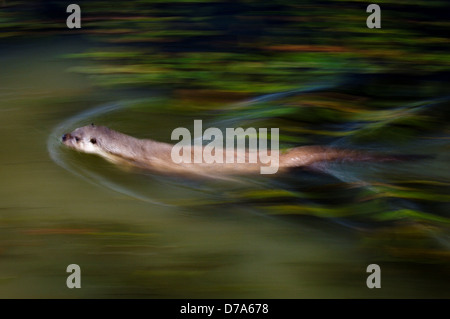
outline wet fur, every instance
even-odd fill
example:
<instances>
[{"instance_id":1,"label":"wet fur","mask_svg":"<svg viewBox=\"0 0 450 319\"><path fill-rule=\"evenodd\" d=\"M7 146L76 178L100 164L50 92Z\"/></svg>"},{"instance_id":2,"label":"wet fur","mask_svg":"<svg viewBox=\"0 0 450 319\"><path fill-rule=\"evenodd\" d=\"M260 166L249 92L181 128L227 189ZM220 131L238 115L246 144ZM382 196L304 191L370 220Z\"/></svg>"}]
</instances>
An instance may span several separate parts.
<instances>
[{"instance_id":1,"label":"wet fur","mask_svg":"<svg viewBox=\"0 0 450 319\"><path fill-rule=\"evenodd\" d=\"M76 130L63 136L63 143L67 146L81 152L96 154L116 164L123 164L166 174L197 175L209 176L226 175L259 174L261 166L266 164L248 162L249 152L235 152L235 156L245 156L246 163L224 163L173 163L171 156L171 152L173 145L148 139L140 139L115 131L103 126L91 125L75 129ZM362 161L369 160L396 160L396 158L377 155L365 152L327 147L317 146L303 146L290 149L279 154L279 173L285 172L291 168L300 167L307 167L319 162L342 160Z\"/></svg>"}]
</instances>

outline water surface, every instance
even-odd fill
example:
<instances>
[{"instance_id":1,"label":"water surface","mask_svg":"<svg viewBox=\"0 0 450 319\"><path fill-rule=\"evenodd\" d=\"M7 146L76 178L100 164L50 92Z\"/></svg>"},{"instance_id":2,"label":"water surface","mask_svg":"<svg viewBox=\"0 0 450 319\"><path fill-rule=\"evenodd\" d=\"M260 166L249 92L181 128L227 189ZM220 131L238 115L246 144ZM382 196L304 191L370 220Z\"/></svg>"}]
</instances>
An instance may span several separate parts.
<instances>
[{"instance_id":1,"label":"water surface","mask_svg":"<svg viewBox=\"0 0 450 319\"><path fill-rule=\"evenodd\" d=\"M338 163L311 171L302 170L280 178L265 177L243 178L233 182L219 181L193 181L123 170L99 158L65 149L58 140L63 133L93 122L136 136L169 142L171 130L180 126L191 128L196 117L201 116L207 125L221 127L253 124L262 127L285 125L295 119L287 115L265 120L251 115L256 111L259 115L269 106L303 109L298 103L310 104L342 98L338 93L319 88L316 93L302 93L261 96L230 103L225 97L201 104L197 113L181 112L185 99L180 95L173 97L161 91L116 91L99 89L83 76L67 72L73 61L62 58L64 54L80 52L91 45L86 39L76 38L50 38L28 41L10 40L2 49L0 88L0 144L3 148L0 159L0 298L69 298L90 297L95 298L297 298L448 297L448 266L450 246L448 222L448 143L434 131L424 145L424 138L400 146L373 142L369 148L389 152L405 152L433 155L433 159L396 165L381 163L360 164ZM291 146L287 137L315 136L315 142L329 145L358 147L359 134L336 136L315 133L333 128L298 125L298 131L285 132L283 147ZM397 107L388 108L387 113L349 113L361 116L339 124L342 132L349 131L376 115L387 121L402 112L393 113ZM374 262L382 267L382 289L371 290L366 287L366 267ZM71 290L66 287L66 266L73 263L80 265L82 272L82 289ZM419 112L418 108L435 103L404 104L404 112ZM307 107L300 118L313 124L313 115ZM440 113L438 103L426 116ZM209 104L221 105L211 112ZM367 126L367 130L377 133L376 127Z\"/></svg>"}]
</instances>

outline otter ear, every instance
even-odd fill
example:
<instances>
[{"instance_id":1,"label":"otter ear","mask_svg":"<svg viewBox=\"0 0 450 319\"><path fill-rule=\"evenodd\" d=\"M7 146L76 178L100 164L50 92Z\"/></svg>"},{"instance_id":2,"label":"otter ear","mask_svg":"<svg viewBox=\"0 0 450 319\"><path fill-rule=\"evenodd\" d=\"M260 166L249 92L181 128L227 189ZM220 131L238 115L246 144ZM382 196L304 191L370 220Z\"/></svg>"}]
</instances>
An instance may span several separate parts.
<instances>
[{"instance_id":1,"label":"otter ear","mask_svg":"<svg viewBox=\"0 0 450 319\"><path fill-rule=\"evenodd\" d=\"M93 123L90 124L92 125L90 126L95 127L95 124Z\"/></svg>"},{"instance_id":2,"label":"otter ear","mask_svg":"<svg viewBox=\"0 0 450 319\"><path fill-rule=\"evenodd\" d=\"M96 138L91 138L90 141L92 144L96 144L97 143Z\"/></svg>"}]
</instances>

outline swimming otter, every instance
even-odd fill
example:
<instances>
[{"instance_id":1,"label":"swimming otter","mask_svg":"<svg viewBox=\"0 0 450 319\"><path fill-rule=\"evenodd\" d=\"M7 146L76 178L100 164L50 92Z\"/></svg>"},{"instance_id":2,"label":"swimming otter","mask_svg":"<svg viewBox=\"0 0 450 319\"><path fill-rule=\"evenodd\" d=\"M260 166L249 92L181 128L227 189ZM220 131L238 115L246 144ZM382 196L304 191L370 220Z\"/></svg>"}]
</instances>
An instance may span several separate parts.
<instances>
[{"instance_id":1,"label":"swimming otter","mask_svg":"<svg viewBox=\"0 0 450 319\"><path fill-rule=\"evenodd\" d=\"M171 156L173 145L152 140L135 138L110 129L106 127L92 124L77 129L62 136L62 142L67 146L81 152L96 154L114 163L127 164L132 166L167 174L197 175L210 176L258 173L261 167L269 165L258 161L252 164L246 159L243 164L236 161L232 163L175 163ZM278 163L278 172L282 172L294 167L309 166L318 162L347 159L354 160L372 160L378 156L356 151L317 146L303 146L290 149L279 154ZM242 152L236 151L235 158L242 157L249 158L250 152L246 151Z\"/></svg>"}]
</instances>

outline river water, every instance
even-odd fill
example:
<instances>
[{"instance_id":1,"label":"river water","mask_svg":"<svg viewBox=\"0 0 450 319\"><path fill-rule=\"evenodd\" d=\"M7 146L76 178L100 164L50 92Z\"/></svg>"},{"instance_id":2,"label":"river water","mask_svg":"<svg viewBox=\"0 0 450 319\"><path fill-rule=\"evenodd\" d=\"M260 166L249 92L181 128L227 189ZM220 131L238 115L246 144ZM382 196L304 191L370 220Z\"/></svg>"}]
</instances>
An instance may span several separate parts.
<instances>
[{"instance_id":1,"label":"river water","mask_svg":"<svg viewBox=\"0 0 450 319\"><path fill-rule=\"evenodd\" d=\"M81 52L90 45L85 39L39 38L28 41L15 40L5 41L0 62L0 136L2 148L0 162L0 298L292 298L365 298L450 297L448 263L450 242L447 231L434 232L431 226L421 225L422 232L408 224L399 229L378 228L357 219L339 218L361 210L368 209L367 214L372 214L375 208L359 205L353 186L365 179L360 176L376 176L380 185L389 181L393 173L407 175L422 165L415 163L401 167L373 166L330 167L328 173L302 172L290 177L275 179L260 177L235 181L192 181L123 170L97 157L73 152L61 146L60 137L63 133L93 122L136 136L169 142L171 130L180 126L191 128L195 116L178 115L165 104L172 103L163 92L101 90L90 83L88 78L67 71L73 61L63 58L64 54ZM321 200L333 206L332 194L348 204L342 214L334 218L321 218ZM374 263L381 266L381 289L370 289L366 287L367 266ZM68 264L78 264L81 269L81 289L67 289ZM446 179L443 163L428 163L429 170L425 175L431 180ZM422 258L424 234L429 234L439 248ZM447 200L438 199L431 203L443 220ZM207 124L220 126L222 122L211 114L205 120ZM412 209L413 203L397 195L397 201L406 201L402 209ZM273 193L281 191L281 199ZM298 193L311 195L307 199ZM442 147L439 143L429 147ZM391 246L397 239L399 244Z\"/></svg>"}]
</instances>

